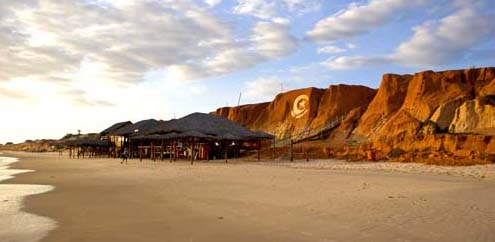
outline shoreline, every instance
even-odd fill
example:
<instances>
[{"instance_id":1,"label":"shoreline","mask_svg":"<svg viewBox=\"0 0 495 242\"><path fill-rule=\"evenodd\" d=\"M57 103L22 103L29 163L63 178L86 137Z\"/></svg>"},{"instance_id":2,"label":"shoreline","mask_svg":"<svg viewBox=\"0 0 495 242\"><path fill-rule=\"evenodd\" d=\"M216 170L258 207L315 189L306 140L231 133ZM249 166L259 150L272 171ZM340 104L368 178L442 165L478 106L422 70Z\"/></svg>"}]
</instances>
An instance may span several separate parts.
<instances>
[{"instance_id":1,"label":"shoreline","mask_svg":"<svg viewBox=\"0 0 495 242\"><path fill-rule=\"evenodd\" d=\"M495 183L491 180L441 175L360 170L304 169L289 166L307 164L306 162L284 163L259 162L207 163L199 162L192 166L187 162L172 163L130 160L129 165L120 165L118 159L70 159L53 154L14 153L24 159L14 165L18 169L32 168L38 172L19 175L8 182L17 183L33 182L55 186L55 191L27 197L25 211L52 218L58 222L58 227L45 237L42 241L203 241L385 241L400 239L418 241L491 241L495 239L495 233L491 229L495 224ZM321 164L325 161L311 161L310 164Z\"/></svg>"},{"instance_id":2,"label":"shoreline","mask_svg":"<svg viewBox=\"0 0 495 242\"><path fill-rule=\"evenodd\" d=\"M12 242L36 242L47 236L49 232L56 227L56 222L48 217L40 216L35 213L30 213L25 211L25 202L29 197L49 192L53 190L54 186L34 184L33 183L25 184L20 184L13 182L17 175L34 172L34 170L20 169L11 169L20 159L0 153L0 239Z\"/></svg>"}]
</instances>

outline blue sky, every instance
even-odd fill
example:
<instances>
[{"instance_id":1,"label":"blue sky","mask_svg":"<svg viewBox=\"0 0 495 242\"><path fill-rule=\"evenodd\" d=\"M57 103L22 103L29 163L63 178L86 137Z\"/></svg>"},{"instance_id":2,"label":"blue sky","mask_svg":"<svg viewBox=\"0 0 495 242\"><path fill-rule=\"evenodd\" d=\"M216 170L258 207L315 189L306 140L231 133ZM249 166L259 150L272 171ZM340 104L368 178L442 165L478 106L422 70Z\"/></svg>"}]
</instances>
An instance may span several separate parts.
<instances>
[{"instance_id":1,"label":"blue sky","mask_svg":"<svg viewBox=\"0 0 495 242\"><path fill-rule=\"evenodd\" d=\"M196 111L208 112L225 105L235 105L241 92L241 104L270 101L283 87L283 91L312 86L325 88L333 84L357 84L377 88L383 73L412 73L424 70L438 70L468 68L474 66L495 66L495 7L491 0L373 0L361 1L325 0L92 0L67 1L46 0L0 1L0 106L3 114L0 129L0 143L40 138L59 138L68 132L97 132L116 122L127 120L136 121L149 118L164 119L177 118Z\"/></svg>"}]
</instances>

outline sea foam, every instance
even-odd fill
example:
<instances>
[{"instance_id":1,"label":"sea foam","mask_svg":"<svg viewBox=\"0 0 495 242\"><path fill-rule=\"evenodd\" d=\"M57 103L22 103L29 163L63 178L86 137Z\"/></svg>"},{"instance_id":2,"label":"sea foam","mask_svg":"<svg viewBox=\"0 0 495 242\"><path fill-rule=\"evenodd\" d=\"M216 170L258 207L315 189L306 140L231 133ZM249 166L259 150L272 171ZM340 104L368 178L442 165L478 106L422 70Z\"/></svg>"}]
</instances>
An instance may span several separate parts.
<instances>
[{"instance_id":1,"label":"sea foam","mask_svg":"<svg viewBox=\"0 0 495 242\"><path fill-rule=\"evenodd\" d=\"M43 193L53 190L54 186L45 185L23 184L0 184L0 241L19 242L35 242L40 240L56 227L56 222L49 218L40 216L22 211L23 201L26 196ZM17 162L18 158L0 157L0 181L6 180L15 177L13 175L28 172L32 172L32 170L10 169L10 164Z\"/></svg>"}]
</instances>

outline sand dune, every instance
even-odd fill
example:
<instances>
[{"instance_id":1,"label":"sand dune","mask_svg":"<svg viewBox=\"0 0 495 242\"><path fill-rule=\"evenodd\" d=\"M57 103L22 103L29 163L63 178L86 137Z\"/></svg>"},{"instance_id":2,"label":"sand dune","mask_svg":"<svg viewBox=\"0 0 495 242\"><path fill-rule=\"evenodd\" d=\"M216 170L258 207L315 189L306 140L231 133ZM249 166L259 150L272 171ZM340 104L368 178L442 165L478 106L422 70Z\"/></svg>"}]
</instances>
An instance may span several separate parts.
<instances>
[{"instance_id":1,"label":"sand dune","mask_svg":"<svg viewBox=\"0 0 495 242\"><path fill-rule=\"evenodd\" d=\"M222 162L196 163L193 167L187 162L172 163L131 160L128 166L118 164L118 160L106 159L71 160L51 154L36 154L16 153L22 160L14 166L19 169L34 168L37 172L18 175L12 182L49 184L57 187L52 192L28 197L25 210L55 219L59 226L42 241L215 241L330 241L495 241L495 211L495 184L493 180L422 173L368 171L368 166L387 166L383 164L367 164L358 170L328 169L296 169L292 167L317 168L325 161L302 163L250 163L238 161L227 164Z\"/></svg>"}]
</instances>

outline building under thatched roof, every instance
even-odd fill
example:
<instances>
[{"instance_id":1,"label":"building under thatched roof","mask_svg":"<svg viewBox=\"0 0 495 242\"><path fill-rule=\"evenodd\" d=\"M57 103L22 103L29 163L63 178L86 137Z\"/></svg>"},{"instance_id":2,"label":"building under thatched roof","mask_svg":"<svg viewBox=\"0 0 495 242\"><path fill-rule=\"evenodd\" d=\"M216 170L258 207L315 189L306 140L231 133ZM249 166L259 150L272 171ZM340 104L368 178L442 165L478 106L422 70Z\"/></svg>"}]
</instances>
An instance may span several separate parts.
<instances>
[{"instance_id":1,"label":"building under thatched roof","mask_svg":"<svg viewBox=\"0 0 495 242\"><path fill-rule=\"evenodd\" d=\"M148 134L160 134L162 139L173 139L190 137L217 140L242 140L265 139L270 139L274 136L263 132L254 132L249 130L241 125L227 119L223 117L211 114L199 113L194 113L181 118L159 123L160 124L148 130Z\"/></svg>"},{"instance_id":2,"label":"building under thatched roof","mask_svg":"<svg viewBox=\"0 0 495 242\"><path fill-rule=\"evenodd\" d=\"M84 147L82 146L89 147L108 147L111 145L107 140L103 140L85 139L80 139L76 140L69 140L64 143L69 146L73 146Z\"/></svg>"},{"instance_id":3,"label":"building under thatched roof","mask_svg":"<svg viewBox=\"0 0 495 242\"><path fill-rule=\"evenodd\" d=\"M150 134L150 131L153 130L161 125L165 121L161 121L153 119L149 119L147 120L143 120L133 124L125 126L114 131L113 134L121 136L141 135Z\"/></svg>"},{"instance_id":4,"label":"building under thatched roof","mask_svg":"<svg viewBox=\"0 0 495 242\"><path fill-rule=\"evenodd\" d=\"M231 156L237 157L241 149L251 149L256 146L259 152L261 145L261 139L273 139L272 135L262 132L253 132L238 124L223 117L211 114L199 113L193 113L182 118L166 121L151 119L143 120L133 124L129 122L123 122L115 124L105 130L101 133L104 139L108 140L111 145L108 150L109 156L117 157L126 149L129 151L130 157L151 157L151 158L168 156L172 159L181 158L187 152L189 157L198 156L197 159L206 159ZM255 143L255 145L242 145Z\"/></svg>"},{"instance_id":5,"label":"building under thatched roof","mask_svg":"<svg viewBox=\"0 0 495 242\"><path fill-rule=\"evenodd\" d=\"M121 122L114 124L108 128L100 132L101 136L112 135L118 130L122 128L133 124L133 123L129 121L124 121L126 122Z\"/></svg>"}]
</instances>

